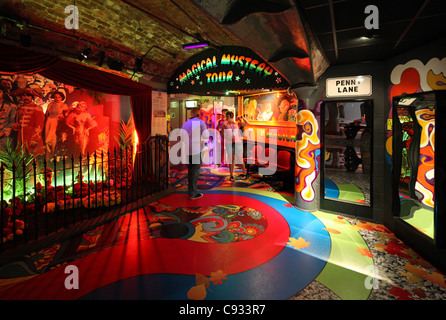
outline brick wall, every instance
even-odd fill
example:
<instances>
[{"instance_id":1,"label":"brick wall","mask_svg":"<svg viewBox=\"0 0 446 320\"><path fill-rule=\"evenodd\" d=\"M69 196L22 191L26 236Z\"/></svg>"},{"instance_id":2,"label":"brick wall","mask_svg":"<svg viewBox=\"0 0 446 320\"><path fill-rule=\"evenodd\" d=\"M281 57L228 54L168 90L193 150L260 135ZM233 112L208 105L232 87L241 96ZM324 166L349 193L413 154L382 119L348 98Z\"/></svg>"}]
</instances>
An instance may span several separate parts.
<instances>
[{"instance_id":1,"label":"brick wall","mask_svg":"<svg viewBox=\"0 0 446 320\"><path fill-rule=\"evenodd\" d=\"M30 24L91 41L117 50L109 50L105 50L108 56L117 56L129 67L133 68L134 59L132 55L142 56L151 48L144 62L144 68L145 74L141 81L166 81L181 64L197 51L192 50L186 51L182 49L182 44L196 41L191 35L198 33L206 39L218 45L240 45L240 41L188 1L184 0L169 1L165 0L153 0L149 1L137 0L121 1L113 0L76 0L75 3L79 10L79 29L74 31L65 28L65 20L68 14L64 12L66 6L72 5L74 1L35 0L4 0L0 6L0 15L19 20L24 19ZM84 46L85 42L36 29L30 30L33 45L51 49L60 54L71 55L75 59ZM19 30L10 25L6 38L11 39L18 36ZM90 62L95 63L99 48L91 44L92 52ZM133 55L119 53L115 51L129 52ZM176 58L167 52L177 54ZM159 74L162 78L153 76Z\"/></svg>"}]
</instances>

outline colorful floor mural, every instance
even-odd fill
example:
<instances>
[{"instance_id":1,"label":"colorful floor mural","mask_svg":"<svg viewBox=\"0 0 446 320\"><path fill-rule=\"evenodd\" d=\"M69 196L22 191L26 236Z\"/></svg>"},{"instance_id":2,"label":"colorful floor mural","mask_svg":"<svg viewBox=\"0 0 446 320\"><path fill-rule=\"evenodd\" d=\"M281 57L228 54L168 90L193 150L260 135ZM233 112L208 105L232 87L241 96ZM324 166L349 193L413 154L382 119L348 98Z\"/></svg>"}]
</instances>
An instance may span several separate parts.
<instances>
[{"instance_id":1,"label":"colorful floor mural","mask_svg":"<svg viewBox=\"0 0 446 320\"><path fill-rule=\"evenodd\" d=\"M290 203L291 194L277 190L278 182L273 180L266 182L258 177L230 182L224 169L203 168L200 177L204 196L199 200L188 200L183 172L172 173L171 183L177 186L177 191L125 214L112 222L93 228L85 233L26 255L20 259L0 268L0 299L140 299L163 300L314 300L435 300L446 299L445 276L401 242L383 226L323 212L306 212L299 210ZM67 289L67 281L72 279L66 268L76 266L79 285L78 289Z\"/></svg>"},{"instance_id":2,"label":"colorful floor mural","mask_svg":"<svg viewBox=\"0 0 446 320\"><path fill-rule=\"evenodd\" d=\"M434 238L434 212L433 208L430 208L416 200L412 199L405 195L400 194L400 216L403 220L416 228L421 232L425 234L431 238Z\"/></svg>"},{"instance_id":3,"label":"colorful floor mural","mask_svg":"<svg viewBox=\"0 0 446 320\"><path fill-rule=\"evenodd\" d=\"M325 198L337 199L339 200L360 203L365 203L365 197L363 192L356 185L352 184L336 184L331 180L325 177Z\"/></svg>"}]
</instances>

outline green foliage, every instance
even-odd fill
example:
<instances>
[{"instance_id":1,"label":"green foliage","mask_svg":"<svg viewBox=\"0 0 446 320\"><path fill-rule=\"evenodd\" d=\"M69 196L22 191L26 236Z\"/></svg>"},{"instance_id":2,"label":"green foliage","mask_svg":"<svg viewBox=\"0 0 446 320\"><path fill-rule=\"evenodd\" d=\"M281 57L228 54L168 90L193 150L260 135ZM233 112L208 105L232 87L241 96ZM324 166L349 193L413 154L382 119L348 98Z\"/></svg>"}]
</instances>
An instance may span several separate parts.
<instances>
[{"instance_id":1,"label":"green foliage","mask_svg":"<svg viewBox=\"0 0 446 320\"><path fill-rule=\"evenodd\" d=\"M25 149L24 145L18 145L14 148L11 144L8 138L5 150L0 149L0 161L3 166L5 170L4 179L4 189L5 194L11 193L12 185L12 180L13 166L15 166L16 188L16 194L21 194L23 186L23 179L25 176L25 181L28 182L29 178L32 168L31 164L34 158L34 154L28 154L24 151Z\"/></svg>"},{"instance_id":2,"label":"green foliage","mask_svg":"<svg viewBox=\"0 0 446 320\"><path fill-rule=\"evenodd\" d=\"M18 145L14 148L11 144L8 138L5 150L0 150L0 161L3 165L6 171L12 173L14 164L16 167L15 171L16 173L16 177L20 177L23 178L23 165L25 165L25 174L28 176L31 170L30 165L34 158L33 154L28 154L24 151L25 149L24 145Z\"/></svg>"},{"instance_id":3,"label":"green foliage","mask_svg":"<svg viewBox=\"0 0 446 320\"><path fill-rule=\"evenodd\" d=\"M118 134L119 135L114 137L115 139L118 143L121 149L125 149L128 147L132 146L132 142L134 130L133 118L131 116L127 123L123 120L120 121Z\"/></svg>"}]
</instances>

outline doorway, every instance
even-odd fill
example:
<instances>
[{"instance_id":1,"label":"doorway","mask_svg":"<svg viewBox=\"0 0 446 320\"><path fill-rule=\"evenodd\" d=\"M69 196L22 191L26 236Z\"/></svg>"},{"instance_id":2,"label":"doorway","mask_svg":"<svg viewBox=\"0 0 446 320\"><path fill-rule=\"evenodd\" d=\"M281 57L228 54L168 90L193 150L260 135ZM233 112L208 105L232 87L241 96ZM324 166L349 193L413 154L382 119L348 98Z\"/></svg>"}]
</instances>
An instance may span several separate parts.
<instances>
[{"instance_id":1,"label":"doorway","mask_svg":"<svg viewBox=\"0 0 446 320\"><path fill-rule=\"evenodd\" d=\"M181 120L182 114L182 105L181 100L173 100L173 98L170 102L170 110L169 108L170 116L170 124L171 130L181 128L182 124Z\"/></svg>"},{"instance_id":2,"label":"doorway","mask_svg":"<svg viewBox=\"0 0 446 320\"><path fill-rule=\"evenodd\" d=\"M393 210L398 226L411 226L407 229L407 235L414 239L424 239L428 242L432 243L438 248L446 248L444 209L445 204L444 190L445 154L443 150L446 118L444 112L444 107L446 100L443 92L432 91L398 97L394 97L393 106L393 202Z\"/></svg>"},{"instance_id":3,"label":"doorway","mask_svg":"<svg viewBox=\"0 0 446 320\"><path fill-rule=\"evenodd\" d=\"M322 140L321 159L321 196L320 207L327 210L341 212L345 214L372 218L372 207L373 198L372 185L372 173L373 167L372 162L373 138L373 100L353 100L351 101L327 101L322 104L321 115L321 134Z\"/></svg>"}]
</instances>

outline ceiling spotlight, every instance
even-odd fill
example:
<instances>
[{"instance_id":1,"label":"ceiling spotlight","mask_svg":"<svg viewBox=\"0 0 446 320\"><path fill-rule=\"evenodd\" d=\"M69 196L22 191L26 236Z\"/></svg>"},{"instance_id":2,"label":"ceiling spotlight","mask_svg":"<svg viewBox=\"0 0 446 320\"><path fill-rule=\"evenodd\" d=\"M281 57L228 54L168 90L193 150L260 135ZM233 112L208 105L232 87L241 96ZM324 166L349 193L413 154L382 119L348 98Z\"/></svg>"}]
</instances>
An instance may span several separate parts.
<instances>
[{"instance_id":1,"label":"ceiling spotlight","mask_svg":"<svg viewBox=\"0 0 446 320\"><path fill-rule=\"evenodd\" d=\"M135 72L143 72L143 66L142 68L143 63L143 59L141 58L139 58L135 57L134 73Z\"/></svg>"},{"instance_id":2,"label":"ceiling spotlight","mask_svg":"<svg viewBox=\"0 0 446 320\"><path fill-rule=\"evenodd\" d=\"M379 38L379 34L372 33L368 33L365 35L360 37L361 40L369 40Z\"/></svg>"},{"instance_id":3,"label":"ceiling spotlight","mask_svg":"<svg viewBox=\"0 0 446 320\"><path fill-rule=\"evenodd\" d=\"M79 58L78 56L79 61L82 61L87 58L89 54L90 54L92 50L91 49L89 46L86 46L83 51L79 54Z\"/></svg>"},{"instance_id":4,"label":"ceiling spotlight","mask_svg":"<svg viewBox=\"0 0 446 320\"><path fill-rule=\"evenodd\" d=\"M183 49L189 49L205 47L209 46L209 42L205 41L201 41L203 42L199 42L188 44L183 45Z\"/></svg>"},{"instance_id":5,"label":"ceiling spotlight","mask_svg":"<svg viewBox=\"0 0 446 320\"><path fill-rule=\"evenodd\" d=\"M102 49L99 53L97 61L97 66L102 66L105 58L105 53Z\"/></svg>"},{"instance_id":6,"label":"ceiling spotlight","mask_svg":"<svg viewBox=\"0 0 446 320\"><path fill-rule=\"evenodd\" d=\"M112 70L118 71L122 71L123 67L124 67L124 63L119 60L120 59L114 58L109 58L106 63L108 67Z\"/></svg>"},{"instance_id":7,"label":"ceiling spotlight","mask_svg":"<svg viewBox=\"0 0 446 320\"><path fill-rule=\"evenodd\" d=\"M24 30L28 29L28 24L27 22L23 20L24 21L17 21L15 25L18 28L23 31Z\"/></svg>"}]
</instances>

